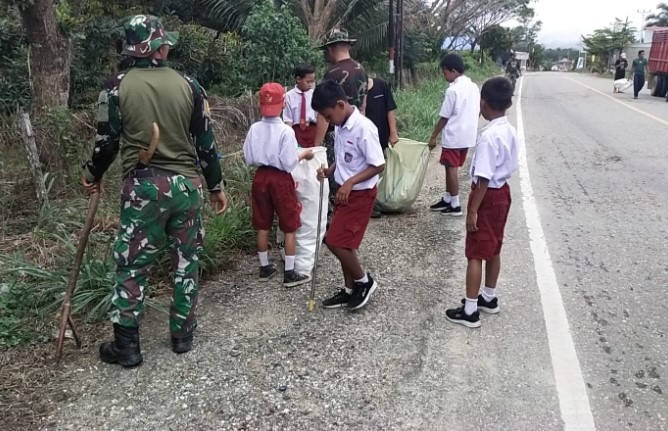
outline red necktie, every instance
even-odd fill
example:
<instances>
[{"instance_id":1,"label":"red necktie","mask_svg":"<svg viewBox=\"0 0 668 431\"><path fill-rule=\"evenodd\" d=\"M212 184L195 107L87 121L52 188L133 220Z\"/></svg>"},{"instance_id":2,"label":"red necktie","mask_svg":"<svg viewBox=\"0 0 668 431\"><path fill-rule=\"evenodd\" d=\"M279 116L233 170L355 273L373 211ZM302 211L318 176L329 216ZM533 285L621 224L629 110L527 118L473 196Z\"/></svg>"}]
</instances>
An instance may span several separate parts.
<instances>
[{"instance_id":1,"label":"red necktie","mask_svg":"<svg viewBox=\"0 0 668 431\"><path fill-rule=\"evenodd\" d=\"M301 92L301 99L300 125L300 129L304 131L307 127L306 122L306 100L305 93Z\"/></svg>"}]
</instances>

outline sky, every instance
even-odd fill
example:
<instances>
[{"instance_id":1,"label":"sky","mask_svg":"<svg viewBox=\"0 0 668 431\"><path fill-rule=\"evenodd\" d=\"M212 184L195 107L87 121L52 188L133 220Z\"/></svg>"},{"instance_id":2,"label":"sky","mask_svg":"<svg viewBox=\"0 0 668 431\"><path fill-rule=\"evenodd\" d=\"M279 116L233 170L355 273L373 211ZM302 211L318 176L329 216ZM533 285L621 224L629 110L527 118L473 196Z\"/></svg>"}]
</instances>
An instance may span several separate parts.
<instances>
[{"instance_id":1,"label":"sky","mask_svg":"<svg viewBox=\"0 0 668 431\"><path fill-rule=\"evenodd\" d=\"M538 0L534 5L536 13L536 18L543 22L542 30L539 35L539 41L545 45L576 44L580 39L580 35L592 33L594 29L608 27L617 16L623 20L627 17L638 30L642 20L638 10L650 10L654 12L657 4L662 0Z\"/></svg>"}]
</instances>

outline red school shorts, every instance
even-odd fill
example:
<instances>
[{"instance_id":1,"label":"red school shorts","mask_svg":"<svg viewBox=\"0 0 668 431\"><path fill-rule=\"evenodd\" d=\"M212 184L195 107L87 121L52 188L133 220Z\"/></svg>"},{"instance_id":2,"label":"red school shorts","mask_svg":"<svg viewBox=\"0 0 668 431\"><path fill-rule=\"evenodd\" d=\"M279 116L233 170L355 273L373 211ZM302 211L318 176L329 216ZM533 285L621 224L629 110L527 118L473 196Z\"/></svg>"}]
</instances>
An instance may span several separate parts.
<instances>
[{"instance_id":1,"label":"red school shorts","mask_svg":"<svg viewBox=\"0 0 668 431\"><path fill-rule=\"evenodd\" d=\"M293 125L293 129L295 133L297 142L300 147L305 148L311 148L315 147L315 140L317 132L317 128L316 124L312 123L302 130L299 124Z\"/></svg>"},{"instance_id":2,"label":"red school shorts","mask_svg":"<svg viewBox=\"0 0 668 431\"><path fill-rule=\"evenodd\" d=\"M290 173L271 167L260 167L255 174L252 186L251 198L252 202L252 222L255 229L260 230L271 230L274 213L278 216L279 226L284 233L294 233L301 225L301 204L297 197L295 183Z\"/></svg>"},{"instance_id":3,"label":"red school shorts","mask_svg":"<svg viewBox=\"0 0 668 431\"><path fill-rule=\"evenodd\" d=\"M472 233L468 232L466 236L465 253L467 259L478 259L488 261L493 259L496 255L500 254L504 237L504 232L511 203L511 194L509 184L505 184L504 186L498 189L488 188L478 211L478 216L477 223L478 231ZM479 189L473 184L468 200L468 210L469 212L475 194Z\"/></svg>"},{"instance_id":4,"label":"red school shorts","mask_svg":"<svg viewBox=\"0 0 668 431\"><path fill-rule=\"evenodd\" d=\"M329 229L326 235L326 244L330 247L335 247L354 250L358 250L362 241L374 207L377 194L377 187L371 189L361 190L355 190L350 193L348 203L344 205L338 204L336 205Z\"/></svg>"},{"instance_id":5,"label":"red school shorts","mask_svg":"<svg viewBox=\"0 0 668 431\"><path fill-rule=\"evenodd\" d=\"M451 149L449 148L442 148L440 163L446 167L457 168L464 166L467 156L468 148Z\"/></svg>"}]
</instances>

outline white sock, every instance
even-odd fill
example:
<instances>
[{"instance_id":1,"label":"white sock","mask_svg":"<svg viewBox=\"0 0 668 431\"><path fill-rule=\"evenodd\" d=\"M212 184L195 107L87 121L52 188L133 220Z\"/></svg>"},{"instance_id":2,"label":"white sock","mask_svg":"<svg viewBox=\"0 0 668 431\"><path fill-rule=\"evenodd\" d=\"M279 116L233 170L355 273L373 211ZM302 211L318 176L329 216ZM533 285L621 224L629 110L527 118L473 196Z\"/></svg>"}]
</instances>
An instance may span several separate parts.
<instances>
[{"instance_id":1,"label":"white sock","mask_svg":"<svg viewBox=\"0 0 668 431\"><path fill-rule=\"evenodd\" d=\"M455 208L460 207L460 203L459 196L457 195L455 196L451 196L451 202L450 200L451 207Z\"/></svg>"},{"instance_id":2,"label":"white sock","mask_svg":"<svg viewBox=\"0 0 668 431\"><path fill-rule=\"evenodd\" d=\"M466 298L464 310L465 314L470 315L477 311L477 298L473 299Z\"/></svg>"},{"instance_id":3,"label":"white sock","mask_svg":"<svg viewBox=\"0 0 668 431\"><path fill-rule=\"evenodd\" d=\"M349 287L344 287L345 292L350 295L354 294L353 293L353 289L347 288Z\"/></svg>"},{"instance_id":4,"label":"white sock","mask_svg":"<svg viewBox=\"0 0 668 431\"><path fill-rule=\"evenodd\" d=\"M484 300L489 302L493 300L496 296L495 288L492 288L485 286L482 289L482 295Z\"/></svg>"},{"instance_id":5,"label":"white sock","mask_svg":"<svg viewBox=\"0 0 668 431\"><path fill-rule=\"evenodd\" d=\"M355 280L356 283L367 284L369 280L367 274L365 274L363 278L359 280Z\"/></svg>"},{"instance_id":6,"label":"white sock","mask_svg":"<svg viewBox=\"0 0 668 431\"><path fill-rule=\"evenodd\" d=\"M295 264L295 256L285 256L285 271L290 271L294 270Z\"/></svg>"},{"instance_id":7,"label":"white sock","mask_svg":"<svg viewBox=\"0 0 668 431\"><path fill-rule=\"evenodd\" d=\"M451 202L451 196L449 192L445 192L442 199L444 202L449 203Z\"/></svg>"},{"instance_id":8,"label":"white sock","mask_svg":"<svg viewBox=\"0 0 668 431\"><path fill-rule=\"evenodd\" d=\"M269 265L268 258L268 252L266 251L264 252L258 252L259 259L260 263L260 265L264 267Z\"/></svg>"}]
</instances>

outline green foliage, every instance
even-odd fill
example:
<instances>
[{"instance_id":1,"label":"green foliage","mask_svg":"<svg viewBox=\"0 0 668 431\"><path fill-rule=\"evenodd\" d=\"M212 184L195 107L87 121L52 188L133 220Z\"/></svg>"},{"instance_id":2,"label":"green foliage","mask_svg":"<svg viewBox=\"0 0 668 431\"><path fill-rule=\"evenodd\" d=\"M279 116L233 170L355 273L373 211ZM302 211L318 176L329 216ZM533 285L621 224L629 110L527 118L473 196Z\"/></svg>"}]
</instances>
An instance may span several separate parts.
<instances>
[{"instance_id":1,"label":"green foliage","mask_svg":"<svg viewBox=\"0 0 668 431\"><path fill-rule=\"evenodd\" d=\"M629 24L628 19L624 22L617 18L612 27L597 29L590 35L586 36L582 36L582 41L585 46L587 53L596 57L596 63L591 66L596 66L602 71L608 66L615 51L620 51L624 49L630 44L636 41L635 37L637 30Z\"/></svg>"},{"instance_id":2,"label":"green foliage","mask_svg":"<svg viewBox=\"0 0 668 431\"><path fill-rule=\"evenodd\" d=\"M480 49L492 58L495 62L505 62L513 44L511 30L500 25L495 25L486 31L481 38L480 43Z\"/></svg>"},{"instance_id":3,"label":"green foliage","mask_svg":"<svg viewBox=\"0 0 668 431\"><path fill-rule=\"evenodd\" d=\"M663 27L668 26L668 3L662 2L657 5L657 11L654 13L647 16L646 21L646 26L656 26Z\"/></svg>"},{"instance_id":4,"label":"green foliage","mask_svg":"<svg viewBox=\"0 0 668 431\"><path fill-rule=\"evenodd\" d=\"M246 20L242 28L242 35L245 41L244 54L242 62L246 72L246 81L249 88L258 88L265 82L273 81L286 84L292 80L292 72L296 65L313 61L317 52L313 47L304 28L299 21L286 6L276 8L270 0L262 0L253 10Z\"/></svg>"},{"instance_id":5,"label":"green foliage","mask_svg":"<svg viewBox=\"0 0 668 431\"><path fill-rule=\"evenodd\" d=\"M0 69L2 72L0 74L0 113L4 113L13 110L17 104L29 108L31 96L28 80L27 53L27 41L24 35L18 19L14 16L0 17Z\"/></svg>"}]
</instances>

